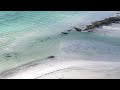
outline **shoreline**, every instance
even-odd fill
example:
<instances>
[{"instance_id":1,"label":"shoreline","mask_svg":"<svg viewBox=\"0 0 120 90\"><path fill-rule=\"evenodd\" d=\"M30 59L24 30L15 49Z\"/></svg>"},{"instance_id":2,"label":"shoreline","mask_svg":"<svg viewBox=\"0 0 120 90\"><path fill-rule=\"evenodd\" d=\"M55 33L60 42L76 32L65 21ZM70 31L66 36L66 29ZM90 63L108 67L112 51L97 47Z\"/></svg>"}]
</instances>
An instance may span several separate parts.
<instances>
[{"instance_id":1,"label":"shoreline","mask_svg":"<svg viewBox=\"0 0 120 90\"><path fill-rule=\"evenodd\" d=\"M94 78L92 79L101 78L120 78L120 62L102 61L94 61L82 60L78 59L76 60L61 58L56 58L52 59L45 59L41 61L42 60L36 60L38 61L31 62L28 64L26 64L17 68L12 69L2 73L1 75L0 73L0 78L3 79L70 79L77 79L75 78L81 79L85 79Z\"/></svg>"},{"instance_id":2,"label":"shoreline","mask_svg":"<svg viewBox=\"0 0 120 90\"><path fill-rule=\"evenodd\" d=\"M0 73L0 79L34 79L51 78L49 79L54 78L60 79L67 78L81 78L79 79L86 78L120 78L120 62L104 61L92 61L76 59L72 60L73 59L61 58L57 58L53 56L50 56L50 57L40 60L33 61L18 67L9 70L3 71L5 72ZM104 26L112 24L114 20L113 19L117 20L118 23L118 21L117 19L112 17L112 19L111 18L107 18L103 20L99 21L96 21L91 24L93 25L86 25L86 28L83 30L79 29L81 28L76 28L77 30L75 31L80 31L80 32L84 31L88 32L92 32L94 28L98 28L102 26L103 26L102 22L103 24L104 22ZM62 34L66 35L73 30L69 30L66 32L61 32ZM6 57L13 57L9 55L11 54L7 54ZM111 20L110 22L107 21ZM105 22L102 21L106 20L105 21ZM120 16L119 19L120 21ZM115 21L114 23L116 23Z\"/></svg>"}]
</instances>

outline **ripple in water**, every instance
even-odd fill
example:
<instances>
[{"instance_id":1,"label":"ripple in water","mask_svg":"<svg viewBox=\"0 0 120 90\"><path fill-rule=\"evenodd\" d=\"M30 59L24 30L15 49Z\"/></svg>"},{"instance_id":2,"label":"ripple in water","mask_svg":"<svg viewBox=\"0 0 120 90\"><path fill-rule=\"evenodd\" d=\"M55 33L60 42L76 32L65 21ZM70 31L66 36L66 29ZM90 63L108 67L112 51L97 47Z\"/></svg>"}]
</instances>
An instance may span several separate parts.
<instances>
[{"instance_id":1,"label":"ripple in water","mask_svg":"<svg viewBox=\"0 0 120 90\"><path fill-rule=\"evenodd\" d=\"M61 32L66 31L73 28L74 26L78 27L82 27L87 24L93 21L98 20L105 18L109 16L113 16L116 12L104 12L105 13L103 16L103 12L92 12L82 11L83 12L77 11L68 11L64 12L64 11L59 12L57 11L53 12L47 11L24 11L18 12L14 11L10 11L2 12L1 10L0 15L0 72L4 71L8 69L16 67L32 61L45 58L52 55L60 57L71 58L78 58L90 60L106 60L119 61L120 55L120 43L119 35L117 34L119 31L119 25L116 26L106 27L101 28L101 30L95 30L98 32L88 33L80 33L72 31L67 34L69 35L62 35L61 37Z\"/></svg>"}]
</instances>

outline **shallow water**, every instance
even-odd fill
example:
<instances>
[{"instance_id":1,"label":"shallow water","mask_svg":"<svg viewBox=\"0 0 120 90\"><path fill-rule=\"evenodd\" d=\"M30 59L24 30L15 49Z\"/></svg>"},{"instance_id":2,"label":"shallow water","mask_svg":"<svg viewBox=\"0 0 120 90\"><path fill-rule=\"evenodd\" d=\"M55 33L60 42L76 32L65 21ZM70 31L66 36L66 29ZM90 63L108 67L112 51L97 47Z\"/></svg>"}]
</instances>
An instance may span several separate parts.
<instances>
[{"instance_id":1,"label":"shallow water","mask_svg":"<svg viewBox=\"0 0 120 90\"><path fill-rule=\"evenodd\" d=\"M81 58L81 59L85 60L89 60L106 61L119 61L120 55L120 38L112 37L105 35L105 36L101 34L101 35L98 33L93 32L87 33L81 33L76 32L72 33L65 37L65 38L62 42L60 46L61 54L62 57L77 59Z\"/></svg>"},{"instance_id":2,"label":"shallow water","mask_svg":"<svg viewBox=\"0 0 120 90\"><path fill-rule=\"evenodd\" d=\"M109 16L113 16L116 12L102 12L78 11L60 11L62 12L54 11L34 11L30 12L24 11L12 11L6 12L8 11L2 12L1 10L0 15L0 72L13 68L32 61L45 58L52 55L59 57L80 59L79 58L87 60L96 60L119 61L120 55L120 47L119 24L114 25L110 26L105 26L101 28L94 30L97 32L85 32L79 33L81 32L72 31L67 35L61 35L61 32L66 31L73 28L74 26L78 27L82 27L91 22L96 20L100 20Z\"/></svg>"}]
</instances>

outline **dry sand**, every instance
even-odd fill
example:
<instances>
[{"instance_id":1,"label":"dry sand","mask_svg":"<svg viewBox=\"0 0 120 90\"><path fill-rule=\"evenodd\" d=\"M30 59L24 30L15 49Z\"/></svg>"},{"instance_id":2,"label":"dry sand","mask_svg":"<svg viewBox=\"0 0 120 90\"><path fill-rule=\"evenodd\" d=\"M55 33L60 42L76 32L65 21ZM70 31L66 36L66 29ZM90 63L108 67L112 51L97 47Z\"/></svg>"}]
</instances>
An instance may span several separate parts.
<instances>
[{"instance_id":1,"label":"dry sand","mask_svg":"<svg viewBox=\"0 0 120 90\"><path fill-rule=\"evenodd\" d=\"M120 62L101 61L96 61L80 60L76 60L60 58L56 58L52 59L47 59L40 61L42 60L38 60L27 64L19 67L17 68L12 69L2 73L0 76L3 79L102 79L117 78L115 79L120 78Z\"/></svg>"}]
</instances>

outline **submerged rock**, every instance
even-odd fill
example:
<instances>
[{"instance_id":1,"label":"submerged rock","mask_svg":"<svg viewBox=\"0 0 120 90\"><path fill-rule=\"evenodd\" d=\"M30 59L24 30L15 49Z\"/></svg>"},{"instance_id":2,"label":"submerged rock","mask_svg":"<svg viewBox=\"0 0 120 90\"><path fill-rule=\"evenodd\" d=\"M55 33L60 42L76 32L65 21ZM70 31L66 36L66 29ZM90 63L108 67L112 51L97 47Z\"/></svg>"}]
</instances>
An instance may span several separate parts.
<instances>
[{"instance_id":1,"label":"submerged rock","mask_svg":"<svg viewBox=\"0 0 120 90\"><path fill-rule=\"evenodd\" d=\"M6 57L13 57L9 54L7 54Z\"/></svg>"},{"instance_id":2,"label":"submerged rock","mask_svg":"<svg viewBox=\"0 0 120 90\"><path fill-rule=\"evenodd\" d=\"M41 42L44 42L42 39Z\"/></svg>"},{"instance_id":3,"label":"submerged rock","mask_svg":"<svg viewBox=\"0 0 120 90\"><path fill-rule=\"evenodd\" d=\"M55 56L50 56L47 58L55 58Z\"/></svg>"},{"instance_id":4,"label":"submerged rock","mask_svg":"<svg viewBox=\"0 0 120 90\"><path fill-rule=\"evenodd\" d=\"M74 27L75 30L81 32L83 30L75 27Z\"/></svg>"},{"instance_id":5,"label":"submerged rock","mask_svg":"<svg viewBox=\"0 0 120 90\"><path fill-rule=\"evenodd\" d=\"M67 30L69 32L73 30Z\"/></svg>"},{"instance_id":6,"label":"submerged rock","mask_svg":"<svg viewBox=\"0 0 120 90\"><path fill-rule=\"evenodd\" d=\"M63 32L61 33L67 35L69 33Z\"/></svg>"},{"instance_id":7,"label":"submerged rock","mask_svg":"<svg viewBox=\"0 0 120 90\"><path fill-rule=\"evenodd\" d=\"M16 59L17 58L17 54L15 53L5 53L4 56L6 60L11 59Z\"/></svg>"}]
</instances>

